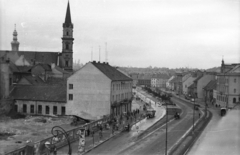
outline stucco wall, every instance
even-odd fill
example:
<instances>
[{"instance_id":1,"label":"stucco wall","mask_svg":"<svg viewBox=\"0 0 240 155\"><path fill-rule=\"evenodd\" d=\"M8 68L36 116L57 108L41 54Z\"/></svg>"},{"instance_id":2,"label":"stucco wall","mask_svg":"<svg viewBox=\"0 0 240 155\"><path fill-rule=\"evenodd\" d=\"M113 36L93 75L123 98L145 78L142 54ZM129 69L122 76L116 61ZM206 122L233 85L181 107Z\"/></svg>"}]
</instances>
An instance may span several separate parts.
<instances>
[{"instance_id":1,"label":"stucco wall","mask_svg":"<svg viewBox=\"0 0 240 155\"><path fill-rule=\"evenodd\" d=\"M65 107L66 103L56 102L51 102L35 101L30 101L20 100L16 100L15 103L18 107L17 111L21 113L23 113L23 104L26 104L27 108L27 114L39 114L38 111L38 105L42 105L42 113L40 114L45 115L46 115L46 112L46 106L49 106L49 114L47 114L48 115L53 115L53 107L56 106L57 106L57 115L62 115L62 107ZM34 105L34 113L31 113L30 110L31 105Z\"/></svg>"},{"instance_id":2,"label":"stucco wall","mask_svg":"<svg viewBox=\"0 0 240 155\"><path fill-rule=\"evenodd\" d=\"M203 95L203 87L205 87L210 81L215 79L215 75L204 75L203 77L198 80L197 87L197 97L201 100L203 100L204 96Z\"/></svg>"},{"instance_id":3,"label":"stucco wall","mask_svg":"<svg viewBox=\"0 0 240 155\"><path fill-rule=\"evenodd\" d=\"M70 115L77 115L84 118L89 119L96 119L101 117L104 115L109 115L110 113L110 102L111 80L107 77L100 71L94 66L90 63L89 63L84 66L84 67L68 78L67 83L68 88L67 89L67 98L66 113ZM69 94L73 94L73 100L69 100ZM69 89L69 84L73 84L73 89Z\"/></svg>"},{"instance_id":4,"label":"stucco wall","mask_svg":"<svg viewBox=\"0 0 240 155\"><path fill-rule=\"evenodd\" d=\"M188 93L188 88L192 83L193 85L193 81L197 78L193 77L190 77L188 78L184 81L182 86L183 88L183 93L186 94Z\"/></svg>"}]
</instances>

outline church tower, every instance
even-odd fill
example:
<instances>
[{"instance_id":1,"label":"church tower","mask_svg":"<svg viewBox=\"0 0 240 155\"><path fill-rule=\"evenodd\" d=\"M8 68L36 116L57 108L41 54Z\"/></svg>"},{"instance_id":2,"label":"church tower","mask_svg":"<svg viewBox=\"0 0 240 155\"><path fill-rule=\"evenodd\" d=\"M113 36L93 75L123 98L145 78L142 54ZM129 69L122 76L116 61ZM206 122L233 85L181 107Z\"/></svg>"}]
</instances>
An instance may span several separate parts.
<instances>
[{"instance_id":1,"label":"church tower","mask_svg":"<svg viewBox=\"0 0 240 155\"><path fill-rule=\"evenodd\" d=\"M74 41L73 34L73 25L71 21L70 6L68 1L67 11L66 12L65 22L63 24L63 30L62 45L62 49L61 58L60 67L67 71L70 71L70 73L73 69L73 39Z\"/></svg>"},{"instance_id":2,"label":"church tower","mask_svg":"<svg viewBox=\"0 0 240 155\"><path fill-rule=\"evenodd\" d=\"M16 29L16 23L15 25L15 29L13 33L13 41L11 43L12 51L19 51L19 44L20 44L17 40L17 34L18 36Z\"/></svg>"}]
</instances>

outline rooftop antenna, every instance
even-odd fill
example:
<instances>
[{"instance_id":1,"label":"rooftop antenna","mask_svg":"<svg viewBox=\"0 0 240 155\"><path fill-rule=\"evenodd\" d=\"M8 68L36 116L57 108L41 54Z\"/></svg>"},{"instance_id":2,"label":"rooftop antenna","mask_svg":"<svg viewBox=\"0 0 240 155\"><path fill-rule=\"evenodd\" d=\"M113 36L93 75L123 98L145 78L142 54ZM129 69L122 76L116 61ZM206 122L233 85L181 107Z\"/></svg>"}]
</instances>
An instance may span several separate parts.
<instances>
[{"instance_id":1,"label":"rooftop antenna","mask_svg":"<svg viewBox=\"0 0 240 155\"><path fill-rule=\"evenodd\" d=\"M105 52L106 56L105 57L106 61L105 59L106 64L108 61L108 56L107 45L107 41L105 44L106 51Z\"/></svg>"},{"instance_id":2,"label":"rooftop antenna","mask_svg":"<svg viewBox=\"0 0 240 155\"><path fill-rule=\"evenodd\" d=\"M100 51L101 47L99 45L99 63L101 59L100 58L100 53L101 55Z\"/></svg>"}]
</instances>

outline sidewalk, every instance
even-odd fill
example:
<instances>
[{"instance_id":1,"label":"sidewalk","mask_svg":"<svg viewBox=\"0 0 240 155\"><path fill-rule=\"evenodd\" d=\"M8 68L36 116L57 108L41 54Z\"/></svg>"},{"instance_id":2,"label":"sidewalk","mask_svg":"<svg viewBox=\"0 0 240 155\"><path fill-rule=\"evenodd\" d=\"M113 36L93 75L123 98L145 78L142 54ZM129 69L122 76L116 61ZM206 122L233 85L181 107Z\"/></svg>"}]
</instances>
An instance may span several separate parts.
<instances>
[{"instance_id":1,"label":"sidewalk","mask_svg":"<svg viewBox=\"0 0 240 155\"><path fill-rule=\"evenodd\" d=\"M101 136L100 132L98 131L93 134L95 135L86 136L85 139L85 153L86 153L97 147L103 143L116 136L122 133L124 129L125 124L127 124L127 122L131 122L131 131L127 133L131 134L130 135L129 137L131 137L135 136L139 133L142 132L151 126L161 118L165 114L163 109L159 110L160 107L154 107L152 108L156 108L157 112L156 113L156 118L160 118L159 119L149 120L145 120L147 119L142 117L142 114L146 113L142 109L144 102L142 102L134 100L133 103L133 109L131 110L139 109L139 114L136 115L136 120L133 116L133 118L129 118L129 120L123 119L121 124L119 126L119 130L115 131L113 129L111 125L110 124L110 129L108 129L108 130L104 128L102 132L102 138L100 138ZM71 143L72 150L72 154L77 154L78 148L78 141ZM68 151L68 146L66 146L64 147L59 149L57 153L58 155L61 154L66 154ZM136 128L138 125L138 129Z\"/></svg>"}]
</instances>

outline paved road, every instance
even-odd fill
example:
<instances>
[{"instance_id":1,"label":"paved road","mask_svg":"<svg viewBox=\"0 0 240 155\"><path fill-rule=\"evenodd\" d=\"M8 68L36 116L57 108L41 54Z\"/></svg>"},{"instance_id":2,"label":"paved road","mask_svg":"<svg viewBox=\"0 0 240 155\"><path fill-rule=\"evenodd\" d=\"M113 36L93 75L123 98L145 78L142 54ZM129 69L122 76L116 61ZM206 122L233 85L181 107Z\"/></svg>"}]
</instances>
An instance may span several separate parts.
<instances>
[{"instance_id":1,"label":"paved road","mask_svg":"<svg viewBox=\"0 0 240 155\"><path fill-rule=\"evenodd\" d=\"M240 110L232 110L228 111L226 116L222 117L219 114L219 109L215 108L210 108L210 110L213 114L213 116L211 120L199 138L195 143L191 150L189 151L188 155L239 155L240 153L240 127L239 123L240 117Z\"/></svg>"},{"instance_id":2,"label":"paved road","mask_svg":"<svg viewBox=\"0 0 240 155\"><path fill-rule=\"evenodd\" d=\"M120 154L146 155L147 154L155 155L165 154L165 142L166 142L165 138L166 134L165 129L165 124L164 126L159 128L155 133L137 142L132 146L125 150L119 153ZM178 139L180 139L189 128L191 127L192 123L193 116L192 109L187 105L190 105L182 102L177 99L174 99L174 102L179 105L182 110L183 108L183 113L180 120L175 120L169 123L168 124L168 140L167 147L168 145L168 150L172 148ZM197 120L198 116L197 112L196 111L195 120Z\"/></svg>"},{"instance_id":3,"label":"paved road","mask_svg":"<svg viewBox=\"0 0 240 155\"><path fill-rule=\"evenodd\" d=\"M126 132L122 133L106 142L89 152L85 154L88 155L94 155L99 154L110 155L117 154L122 151L124 150L134 143L135 140L137 135L151 126L156 122L164 115L165 111L163 107L154 106L153 108L157 109L156 110L156 117L152 119L144 120L146 121L139 124L139 130L136 129L136 126L133 126L131 132Z\"/></svg>"}]
</instances>

